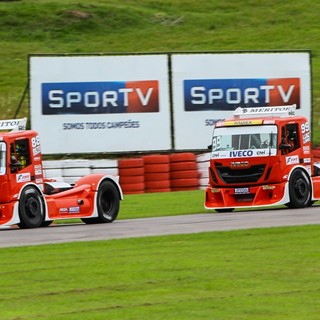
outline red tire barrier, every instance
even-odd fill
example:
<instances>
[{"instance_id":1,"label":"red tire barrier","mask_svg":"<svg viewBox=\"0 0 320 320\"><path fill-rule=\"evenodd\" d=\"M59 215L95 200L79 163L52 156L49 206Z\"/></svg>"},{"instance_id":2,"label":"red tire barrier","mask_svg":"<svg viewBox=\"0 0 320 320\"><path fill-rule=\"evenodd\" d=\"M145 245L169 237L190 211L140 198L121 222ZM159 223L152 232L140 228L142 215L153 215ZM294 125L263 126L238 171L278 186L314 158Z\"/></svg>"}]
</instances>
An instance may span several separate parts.
<instances>
[{"instance_id":1,"label":"red tire barrier","mask_svg":"<svg viewBox=\"0 0 320 320\"><path fill-rule=\"evenodd\" d=\"M170 156L168 155L148 155L143 157L144 163L145 164L158 164L169 163L170 161Z\"/></svg>"},{"instance_id":2,"label":"red tire barrier","mask_svg":"<svg viewBox=\"0 0 320 320\"><path fill-rule=\"evenodd\" d=\"M170 192L170 155L162 155L156 154L154 155L143 156L144 161L145 179L145 191L149 193L154 192Z\"/></svg>"},{"instance_id":3,"label":"red tire barrier","mask_svg":"<svg viewBox=\"0 0 320 320\"><path fill-rule=\"evenodd\" d=\"M168 163L164 163L160 164L145 164L144 168L144 172L147 173L160 173L169 172L170 170L170 164Z\"/></svg>"},{"instance_id":4,"label":"red tire barrier","mask_svg":"<svg viewBox=\"0 0 320 320\"><path fill-rule=\"evenodd\" d=\"M119 183L122 184L131 184L142 183L144 182L144 178L143 175L139 175L135 176L120 176L119 179Z\"/></svg>"},{"instance_id":5,"label":"red tire barrier","mask_svg":"<svg viewBox=\"0 0 320 320\"><path fill-rule=\"evenodd\" d=\"M136 168L127 168L119 169L119 176L135 176L144 175L144 167L138 167Z\"/></svg>"},{"instance_id":6,"label":"red tire barrier","mask_svg":"<svg viewBox=\"0 0 320 320\"><path fill-rule=\"evenodd\" d=\"M171 190L171 188L163 188L161 189L149 189L145 191L148 193L155 193L166 192L170 192Z\"/></svg>"},{"instance_id":7,"label":"red tire barrier","mask_svg":"<svg viewBox=\"0 0 320 320\"><path fill-rule=\"evenodd\" d=\"M143 193L145 192L144 173L144 162L142 158L131 158L127 159L121 159L118 161L119 181L121 187L124 194L128 194Z\"/></svg>"},{"instance_id":8,"label":"red tire barrier","mask_svg":"<svg viewBox=\"0 0 320 320\"><path fill-rule=\"evenodd\" d=\"M188 179L181 179L171 180L171 184L172 188L179 187L198 187L198 179L196 178L190 178Z\"/></svg>"},{"instance_id":9,"label":"red tire barrier","mask_svg":"<svg viewBox=\"0 0 320 320\"><path fill-rule=\"evenodd\" d=\"M130 168L143 167L144 163L144 162L142 158L132 158L130 159L120 159L118 162L118 167L119 169L126 168Z\"/></svg>"},{"instance_id":10,"label":"red tire barrier","mask_svg":"<svg viewBox=\"0 0 320 320\"><path fill-rule=\"evenodd\" d=\"M170 178L170 173L168 172L163 172L157 173L159 172L151 173L146 173L145 171L145 181L154 181L165 180L169 180Z\"/></svg>"},{"instance_id":11,"label":"red tire barrier","mask_svg":"<svg viewBox=\"0 0 320 320\"><path fill-rule=\"evenodd\" d=\"M170 188L170 180L162 180L158 181L146 181L145 184L145 188L147 192L150 189L159 189Z\"/></svg>"},{"instance_id":12,"label":"red tire barrier","mask_svg":"<svg viewBox=\"0 0 320 320\"><path fill-rule=\"evenodd\" d=\"M131 192L144 192L145 188L145 184L143 183L137 183L133 184L122 184L121 186L122 190L124 193Z\"/></svg>"},{"instance_id":13,"label":"red tire barrier","mask_svg":"<svg viewBox=\"0 0 320 320\"><path fill-rule=\"evenodd\" d=\"M171 163L176 162L181 162L190 161L195 162L196 160L196 158L195 154L191 153L175 153L177 154L172 154L170 155L170 159Z\"/></svg>"},{"instance_id":14,"label":"red tire barrier","mask_svg":"<svg viewBox=\"0 0 320 320\"><path fill-rule=\"evenodd\" d=\"M193 170L197 170L197 166L196 162L193 162L185 161L183 162L175 162L170 164L170 167L171 171L178 171Z\"/></svg>"},{"instance_id":15,"label":"red tire barrier","mask_svg":"<svg viewBox=\"0 0 320 320\"><path fill-rule=\"evenodd\" d=\"M199 178L199 174L197 170L186 170L184 171L171 171L170 176L171 180L178 179L198 178Z\"/></svg>"}]
</instances>

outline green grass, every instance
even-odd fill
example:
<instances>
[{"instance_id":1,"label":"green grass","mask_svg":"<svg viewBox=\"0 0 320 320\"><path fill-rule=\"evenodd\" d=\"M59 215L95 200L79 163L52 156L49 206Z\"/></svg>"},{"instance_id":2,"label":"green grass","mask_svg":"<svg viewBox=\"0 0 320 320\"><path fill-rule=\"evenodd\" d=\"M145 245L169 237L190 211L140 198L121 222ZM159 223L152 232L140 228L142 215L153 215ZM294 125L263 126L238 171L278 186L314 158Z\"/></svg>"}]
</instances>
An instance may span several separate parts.
<instances>
[{"instance_id":1,"label":"green grass","mask_svg":"<svg viewBox=\"0 0 320 320\"><path fill-rule=\"evenodd\" d=\"M186 51L247 50L277 50L308 49L312 50L314 117L314 142L320 145L320 133L318 129L320 117L320 57L319 20L320 3L312 0L282 0L278 1L244 0L222 1L162 0L158 1L150 0L93 0L89 2L85 0L23 0L0 2L0 104L1 118L10 118L16 113L21 96L28 81L28 55L36 53L99 53L122 52L163 52ZM19 116L28 115L27 98L20 109Z\"/></svg>"},{"instance_id":2,"label":"green grass","mask_svg":"<svg viewBox=\"0 0 320 320\"><path fill-rule=\"evenodd\" d=\"M246 320L275 319L310 320L319 318L319 251L318 246L320 234L318 226L207 233L193 235L157 237L1 249L0 306L0 320L43 319L138 319L181 319ZM38 53L83 53L247 50L275 50L312 49L314 124L314 143L320 144L319 120L320 116L320 57L319 20L320 3L309 0L276 1L246 0L221 1L161 0L104 0L23 0L0 2L0 109L2 119L13 117L18 110L18 105L28 80L28 55ZM204 191L182 193L130 195L121 204L119 219L203 212ZM28 116L28 100L25 99L17 116Z\"/></svg>"},{"instance_id":3,"label":"green grass","mask_svg":"<svg viewBox=\"0 0 320 320\"><path fill-rule=\"evenodd\" d=\"M149 193L137 195L125 195L123 200L120 204L119 219L144 218L148 217L167 216L188 214L208 212L209 211L204 209L204 204L205 190L195 190L193 191L157 193Z\"/></svg>"},{"instance_id":4,"label":"green grass","mask_svg":"<svg viewBox=\"0 0 320 320\"><path fill-rule=\"evenodd\" d=\"M203 319L257 320L264 319L309 320L318 319L320 310L318 302L320 298L319 275L319 256L320 226L314 226L248 230L241 231L206 233L190 235L141 238L135 239L73 243L1 249L0 305L1 309L0 319L10 320L37 319L67 320L92 319L155 319L182 319L186 320Z\"/></svg>"}]
</instances>

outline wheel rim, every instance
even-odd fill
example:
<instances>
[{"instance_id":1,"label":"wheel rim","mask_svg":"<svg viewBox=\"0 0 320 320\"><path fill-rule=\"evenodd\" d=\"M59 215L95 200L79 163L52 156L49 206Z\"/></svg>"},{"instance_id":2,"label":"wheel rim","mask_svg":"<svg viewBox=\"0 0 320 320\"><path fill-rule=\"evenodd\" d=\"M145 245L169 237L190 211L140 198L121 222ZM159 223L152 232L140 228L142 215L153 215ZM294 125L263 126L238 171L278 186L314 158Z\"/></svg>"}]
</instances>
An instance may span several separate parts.
<instances>
[{"instance_id":1,"label":"wheel rim","mask_svg":"<svg viewBox=\"0 0 320 320\"><path fill-rule=\"evenodd\" d=\"M304 179L302 178L298 178L294 186L295 195L300 199L303 200L303 199L307 199L309 193L308 191L308 187Z\"/></svg>"},{"instance_id":2,"label":"wheel rim","mask_svg":"<svg viewBox=\"0 0 320 320\"><path fill-rule=\"evenodd\" d=\"M113 203L113 199L112 194L106 191L104 191L101 195L99 201L100 199L100 207L102 210L103 216L108 219L111 220L112 218L111 211L112 213Z\"/></svg>"},{"instance_id":3,"label":"wheel rim","mask_svg":"<svg viewBox=\"0 0 320 320\"><path fill-rule=\"evenodd\" d=\"M36 218L39 213L39 204L38 199L34 198L35 197L31 197L26 201L25 210L25 211L28 217L32 218Z\"/></svg>"}]
</instances>

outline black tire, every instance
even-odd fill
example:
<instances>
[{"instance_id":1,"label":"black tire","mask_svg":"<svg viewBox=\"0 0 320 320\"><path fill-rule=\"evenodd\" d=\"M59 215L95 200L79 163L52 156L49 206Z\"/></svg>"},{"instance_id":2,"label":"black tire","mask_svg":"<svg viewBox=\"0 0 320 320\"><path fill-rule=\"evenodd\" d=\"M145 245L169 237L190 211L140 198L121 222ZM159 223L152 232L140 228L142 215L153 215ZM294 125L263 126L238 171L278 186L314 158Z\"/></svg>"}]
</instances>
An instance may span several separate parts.
<instances>
[{"instance_id":1,"label":"black tire","mask_svg":"<svg viewBox=\"0 0 320 320\"><path fill-rule=\"evenodd\" d=\"M20 223L17 225L21 228L35 228L39 227L43 224L45 213L43 199L39 191L35 187L31 186L27 186L27 187L23 189L21 196L19 200L19 211Z\"/></svg>"},{"instance_id":2,"label":"black tire","mask_svg":"<svg viewBox=\"0 0 320 320\"><path fill-rule=\"evenodd\" d=\"M289 184L289 193L290 201L288 205L286 205L290 208L303 208L311 205L311 184L309 178L307 174L304 170L300 169L295 169L297 170L294 170L290 177Z\"/></svg>"},{"instance_id":3,"label":"black tire","mask_svg":"<svg viewBox=\"0 0 320 320\"><path fill-rule=\"evenodd\" d=\"M233 208L222 208L220 209L215 209L216 212L221 213L231 212L235 209Z\"/></svg>"},{"instance_id":4,"label":"black tire","mask_svg":"<svg viewBox=\"0 0 320 320\"><path fill-rule=\"evenodd\" d=\"M49 226L54 222L50 220L48 221L43 221L43 224L42 222L41 227L48 227Z\"/></svg>"},{"instance_id":5,"label":"black tire","mask_svg":"<svg viewBox=\"0 0 320 320\"><path fill-rule=\"evenodd\" d=\"M104 223L111 223L117 218L120 206L120 198L118 189L115 184L110 181L103 181L100 185L98 190L97 199L96 206L97 204L98 214L99 216L95 218L84 218L80 219L87 224Z\"/></svg>"}]
</instances>

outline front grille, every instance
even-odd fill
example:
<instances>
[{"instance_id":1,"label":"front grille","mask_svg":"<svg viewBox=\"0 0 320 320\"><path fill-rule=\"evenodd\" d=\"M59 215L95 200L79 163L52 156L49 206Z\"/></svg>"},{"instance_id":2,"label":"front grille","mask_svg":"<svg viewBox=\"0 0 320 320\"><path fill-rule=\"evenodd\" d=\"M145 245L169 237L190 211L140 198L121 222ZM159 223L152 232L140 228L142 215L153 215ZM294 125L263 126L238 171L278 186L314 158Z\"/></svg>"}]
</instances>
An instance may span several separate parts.
<instances>
[{"instance_id":1,"label":"front grille","mask_svg":"<svg viewBox=\"0 0 320 320\"><path fill-rule=\"evenodd\" d=\"M265 165L254 165L249 168L243 168L231 169L230 167L220 166L216 164L215 167L220 179L224 181L224 183L245 183L256 182L260 179L263 174L265 169Z\"/></svg>"}]
</instances>

